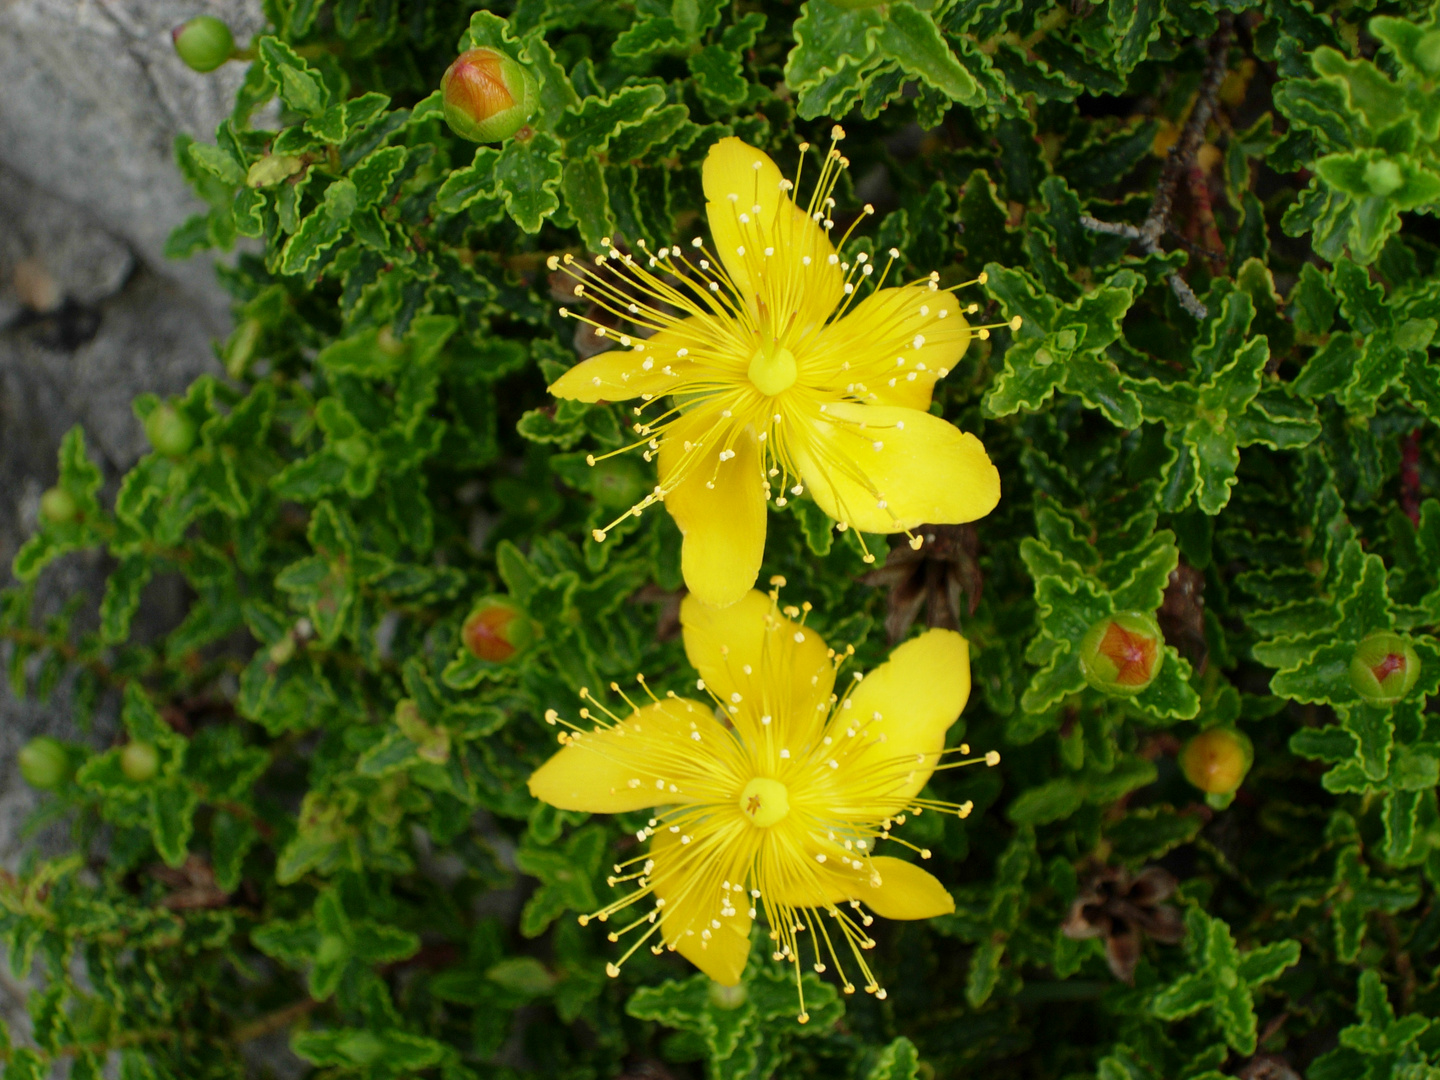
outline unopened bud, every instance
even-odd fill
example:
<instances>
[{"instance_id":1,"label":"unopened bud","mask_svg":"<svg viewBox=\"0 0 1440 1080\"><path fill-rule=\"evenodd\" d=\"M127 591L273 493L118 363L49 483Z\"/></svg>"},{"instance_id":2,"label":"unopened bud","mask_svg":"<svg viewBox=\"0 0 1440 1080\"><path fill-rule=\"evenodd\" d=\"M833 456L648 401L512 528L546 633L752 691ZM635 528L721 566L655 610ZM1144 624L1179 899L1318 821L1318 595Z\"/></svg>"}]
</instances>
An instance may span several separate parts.
<instances>
[{"instance_id":1,"label":"unopened bud","mask_svg":"<svg viewBox=\"0 0 1440 1080\"><path fill-rule=\"evenodd\" d=\"M201 15L193 18L172 30L172 40L176 53L184 63L194 71L206 73L216 70L233 57L235 50L233 35L228 25L218 18Z\"/></svg>"},{"instance_id":2,"label":"unopened bud","mask_svg":"<svg viewBox=\"0 0 1440 1080\"><path fill-rule=\"evenodd\" d=\"M1192 785L1210 795L1231 795L1238 789L1253 763L1253 746L1250 739L1242 732L1231 727L1217 726L1202 732L1189 741L1180 754L1179 763L1186 778Z\"/></svg>"},{"instance_id":3,"label":"unopened bud","mask_svg":"<svg viewBox=\"0 0 1440 1080\"><path fill-rule=\"evenodd\" d=\"M159 771L159 755L157 750L151 743L140 741L132 741L123 748L120 757L121 769L126 778L134 782L141 783L151 780Z\"/></svg>"},{"instance_id":4,"label":"unopened bud","mask_svg":"<svg viewBox=\"0 0 1440 1080\"><path fill-rule=\"evenodd\" d=\"M167 403L156 407L146 419L144 425L147 438L157 452L170 457L178 457L188 452L194 444L196 435L196 426L191 419Z\"/></svg>"},{"instance_id":5,"label":"unopened bud","mask_svg":"<svg viewBox=\"0 0 1440 1080\"><path fill-rule=\"evenodd\" d=\"M66 524L76 519L79 513L79 507L74 497L63 488L55 487L44 492L40 498L40 516L48 523L59 525Z\"/></svg>"},{"instance_id":6,"label":"unopened bud","mask_svg":"<svg viewBox=\"0 0 1440 1080\"><path fill-rule=\"evenodd\" d=\"M1107 694L1127 696L1140 693L1152 683L1164 659L1163 640L1160 629L1152 616L1138 612L1120 612L1101 620L1088 629L1081 641L1079 659L1084 677L1092 687Z\"/></svg>"},{"instance_id":7,"label":"unopened bud","mask_svg":"<svg viewBox=\"0 0 1440 1080\"><path fill-rule=\"evenodd\" d=\"M537 636L537 628L533 621L509 599L502 597L486 597L476 604L462 626L461 635L463 645L476 658L495 663L505 663L530 646Z\"/></svg>"},{"instance_id":8,"label":"unopened bud","mask_svg":"<svg viewBox=\"0 0 1440 1080\"><path fill-rule=\"evenodd\" d=\"M1360 642L1350 663L1350 680L1355 691L1368 703L1383 706L1393 705L1405 697L1414 686L1420 674L1421 662L1408 638L1390 631L1372 633Z\"/></svg>"},{"instance_id":9,"label":"unopened bud","mask_svg":"<svg viewBox=\"0 0 1440 1080\"><path fill-rule=\"evenodd\" d=\"M462 138L476 142L496 142L511 137L529 121L538 107L539 89L537 80L527 67L498 51L487 48L474 48L463 53L450 65L442 79L441 86L445 119L453 131Z\"/></svg>"},{"instance_id":10,"label":"unopened bud","mask_svg":"<svg viewBox=\"0 0 1440 1080\"><path fill-rule=\"evenodd\" d=\"M18 760L21 776L31 786L41 790L54 790L64 785L74 773L75 761L70 748L55 739L43 736L32 740L19 751Z\"/></svg>"}]
</instances>

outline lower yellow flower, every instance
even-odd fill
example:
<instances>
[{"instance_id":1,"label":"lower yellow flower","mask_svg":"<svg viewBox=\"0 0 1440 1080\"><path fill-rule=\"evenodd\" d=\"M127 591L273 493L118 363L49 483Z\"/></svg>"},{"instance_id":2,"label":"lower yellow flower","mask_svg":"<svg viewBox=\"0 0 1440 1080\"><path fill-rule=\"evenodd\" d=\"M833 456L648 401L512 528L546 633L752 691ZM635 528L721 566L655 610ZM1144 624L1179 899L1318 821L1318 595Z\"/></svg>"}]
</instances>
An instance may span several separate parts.
<instances>
[{"instance_id":1,"label":"lower yellow flower","mask_svg":"<svg viewBox=\"0 0 1440 1080\"><path fill-rule=\"evenodd\" d=\"M865 252L843 254L846 237L832 244L833 186L848 163L832 143L805 208L790 198L796 185L761 151L731 136L711 146L702 174L713 252L700 237L652 253L642 240L640 257L609 247L590 268L566 255L563 266L576 280L575 295L635 327L635 338L594 323L596 334L615 338L618 347L574 366L549 389L558 397L588 402L641 399L633 426L647 459L658 456L659 485L624 518L663 501L683 534L682 568L688 589L712 606L733 604L755 585L763 556L767 505L807 492L841 529L907 534L922 523L963 523L987 515L1000 498L1000 478L979 440L928 412L934 385L958 363L973 336L986 337L990 327L972 327L951 290L938 288L938 273L908 285L885 287L898 250L881 266Z\"/></svg>"},{"instance_id":2,"label":"lower yellow flower","mask_svg":"<svg viewBox=\"0 0 1440 1080\"><path fill-rule=\"evenodd\" d=\"M650 841L649 853L617 866L609 883L634 882L634 891L580 920L608 921L639 902L654 901L609 937L636 936L611 973L647 941L654 953L675 949L722 985L738 984L749 954L751 924L763 911L775 959L794 964L798 988L803 961L823 973L833 962L848 994L855 991L842 954L856 963L866 990L884 997L862 953L875 945L867 930L875 916L918 920L954 911L953 899L936 878L910 862L876 853L887 840L929 855L895 836L892 828L927 809L967 816L972 805L944 803L918 797L933 771L974 762L946 760L945 734L965 705L970 689L968 642L955 631L932 630L898 647L885 665L835 691L836 676L854 649L838 653L803 622L810 605L780 609L777 592L751 591L733 606L717 610L688 595L681 612L686 652L712 702L656 696L621 719L581 692L604 716L582 707L579 715L597 726L560 733L563 748L530 777L530 793L558 808L603 814L657 808L637 838ZM994 751L981 759L992 766L1000 759ZM565 724L552 709L546 721ZM799 1020L806 1021L802 988Z\"/></svg>"}]
</instances>

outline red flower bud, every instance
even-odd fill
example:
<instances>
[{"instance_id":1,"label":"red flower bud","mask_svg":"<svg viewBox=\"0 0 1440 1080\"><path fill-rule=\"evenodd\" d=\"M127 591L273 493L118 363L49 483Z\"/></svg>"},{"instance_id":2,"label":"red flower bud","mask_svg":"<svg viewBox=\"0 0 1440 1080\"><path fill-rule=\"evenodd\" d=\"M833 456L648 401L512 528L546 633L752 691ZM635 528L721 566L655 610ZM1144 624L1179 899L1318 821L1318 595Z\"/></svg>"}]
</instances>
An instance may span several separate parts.
<instances>
[{"instance_id":1,"label":"red flower bud","mask_svg":"<svg viewBox=\"0 0 1440 1080\"><path fill-rule=\"evenodd\" d=\"M1420 674L1421 662L1408 638L1389 631L1372 633L1360 642L1350 663L1350 676L1352 687L1367 703L1384 706L1395 704L1406 696L1415 684Z\"/></svg>"},{"instance_id":2,"label":"red flower bud","mask_svg":"<svg viewBox=\"0 0 1440 1080\"><path fill-rule=\"evenodd\" d=\"M1230 795L1238 789L1253 762L1253 744L1245 734L1233 728L1217 726L1200 733L1189 741L1180 754L1179 762L1186 779L1194 786L1210 795Z\"/></svg>"},{"instance_id":3,"label":"red flower bud","mask_svg":"<svg viewBox=\"0 0 1440 1080\"><path fill-rule=\"evenodd\" d=\"M479 659L495 663L505 663L530 646L537 636L535 623L511 601L503 597L487 597L478 602L464 622L461 632L462 643L469 652Z\"/></svg>"},{"instance_id":4,"label":"red flower bud","mask_svg":"<svg viewBox=\"0 0 1440 1080\"><path fill-rule=\"evenodd\" d=\"M539 89L537 80L528 68L506 55L489 48L476 48L464 52L450 65L442 79L441 86L445 119L452 130L462 138L476 142L497 142L516 134L533 116L538 105Z\"/></svg>"},{"instance_id":5,"label":"red flower bud","mask_svg":"<svg viewBox=\"0 0 1440 1080\"><path fill-rule=\"evenodd\" d=\"M1138 612L1121 612L1103 619L1091 626L1081 641L1079 659L1084 676L1091 686L1107 694L1127 696L1139 693L1151 684L1164 660L1163 637L1153 616Z\"/></svg>"},{"instance_id":6,"label":"red flower bud","mask_svg":"<svg viewBox=\"0 0 1440 1080\"><path fill-rule=\"evenodd\" d=\"M21 749L18 756L18 762L21 775L28 784L40 790L54 790L64 785L74 773L75 760L69 747L55 739L43 736L32 740Z\"/></svg>"},{"instance_id":7,"label":"red flower bud","mask_svg":"<svg viewBox=\"0 0 1440 1080\"><path fill-rule=\"evenodd\" d=\"M207 73L217 69L233 57L235 50L233 35L227 24L212 16L197 16L172 30L172 40L176 53L187 66L198 72Z\"/></svg>"}]
</instances>

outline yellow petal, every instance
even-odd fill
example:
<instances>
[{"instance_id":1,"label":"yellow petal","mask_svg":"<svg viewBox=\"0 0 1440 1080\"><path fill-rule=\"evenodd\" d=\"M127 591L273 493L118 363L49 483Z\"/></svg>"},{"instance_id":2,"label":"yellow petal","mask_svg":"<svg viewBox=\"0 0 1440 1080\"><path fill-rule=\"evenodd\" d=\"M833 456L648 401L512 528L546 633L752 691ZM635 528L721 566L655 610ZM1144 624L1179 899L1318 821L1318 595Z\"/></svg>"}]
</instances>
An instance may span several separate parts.
<instances>
[{"instance_id":1,"label":"yellow petal","mask_svg":"<svg viewBox=\"0 0 1440 1080\"><path fill-rule=\"evenodd\" d=\"M828 710L816 707L826 705L834 683L834 668L821 635L780 615L769 596L753 589L732 606L721 609L706 605L692 594L681 605L681 619L687 656L712 692L729 704L734 694L740 694L740 704L752 720L768 714L788 732L798 732L825 720Z\"/></svg>"},{"instance_id":2,"label":"yellow petal","mask_svg":"<svg viewBox=\"0 0 1440 1080\"><path fill-rule=\"evenodd\" d=\"M696 877L696 863L712 860L717 853L682 844L676 836L662 829L652 839L650 857L655 862L651 877L657 898L665 900L660 932L664 940L699 969L723 985L732 986L739 982L749 956L751 919L747 912L748 896L736 894L733 916L722 915L718 888L705 888ZM743 869L720 867L704 879L739 881L743 876Z\"/></svg>"},{"instance_id":3,"label":"yellow petal","mask_svg":"<svg viewBox=\"0 0 1440 1080\"><path fill-rule=\"evenodd\" d=\"M954 911L954 898L934 876L914 864L888 856L873 856L863 869L855 870L838 864L838 847L827 847L831 854L822 868L807 860L803 882L794 874L779 879L785 884L770 889L772 901L794 907L826 908L856 899L875 914L888 919L909 920L929 918Z\"/></svg>"},{"instance_id":4,"label":"yellow petal","mask_svg":"<svg viewBox=\"0 0 1440 1080\"><path fill-rule=\"evenodd\" d=\"M665 505L683 535L682 572L688 589L706 603L721 607L737 602L752 588L759 574L766 532L766 507L761 460L757 440L748 429L737 433L728 447L737 455L724 462L716 462L724 446L719 435L711 432L713 417L708 410L699 409L678 419L668 430L659 450L659 481L666 490ZM684 469L683 479L671 490L677 469Z\"/></svg>"},{"instance_id":5,"label":"yellow petal","mask_svg":"<svg viewBox=\"0 0 1440 1080\"><path fill-rule=\"evenodd\" d=\"M951 524L972 521L990 512L1000 499L1000 476L977 438L928 413L909 408L840 402L828 405L826 415L841 423L814 422L808 442L795 441L793 451L808 492L828 515L864 532L892 533L924 524Z\"/></svg>"},{"instance_id":6,"label":"yellow petal","mask_svg":"<svg viewBox=\"0 0 1440 1080\"><path fill-rule=\"evenodd\" d=\"M662 396L693 376L694 366L690 361L675 357L675 351L684 345L696 328L687 326L692 320L687 320L674 328L658 332L648 339L635 339L642 349L614 349L587 359L569 370L550 386L550 393L559 398L587 402L626 400L641 395Z\"/></svg>"},{"instance_id":7,"label":"yellow petal","mask_svg":"<svg viewBox=\"0 0 1440 1080\"><path fill-rule=\"evenodd\" d=\"M836 390L860 380L876 395L879 404L928 410L936 379L956 367L971 339L971 331L953 294L920 286L907 286L879 290L847 309L843 317L825 328L806 357L806 375L831 380Z\"/></svg>"},{"instance_id":8,"label":"yellow petal","mask_svg":"<svg viewBox=\"0 0 1440 1080\"><path fill-rule=\"evenodd\" d=\"M690 746L691 722L698 724L704 733L722 740L725 734L709 706L685 699L673 698L645 706L613 728L588 732L568 744L532 774L528 786L532 796L560 809L613 814L650 807L675 800L656 786L663 765L647 760L646 750L653 758L674 747L677 742Z\"/></svg>"},{"instance_id":9,"label":"yellow petal","mask_svg":"<svg viewBox=\"0 0 1440 1080\"><path fill-rule=\"evenodd\" d=\"M869 673L850 695L849 714L861 720L869 719L864 736L871 742L864 755L853 764L853 772L867 780L893 776L896 784L889 794L895 798L914 797L928 780L944 746L946 733L965 707L971 687L968 641L954 630L932 629L896 648L887 662ZM879 808L875 816L885 816L894 810Z\"/></svg>"},{"instance_id":10,"label":"yellow petal","mask_svg":"<svg viewBox=\"0 0 1440 1080\"><path fill-rule=\"evenodd\" d=\"M880 884L875 886L873 877L858 879L847 899L856 899L876 915L892 920L912 920L929 918L953 912L955 908L953 896L932 874L916 865L893 857L879 856L870 860L871 868L878 873Z\"/></svg>"},{"instance_id":11,"label":"yellow petal","mask_svg":"<svg viewBox=\"0 0 1440 1080\"><path fill-rule=\"evenodd\" d=\"M707 202L707 212L716 254L753 312L757 295L765 298L771 311L784 307L796 313L798 331L822 323L838 305L843 295L844 273L829 258L835 251L824 230L781 190L782 173L769 156L735 137L720 139L710 149L703 168L703 184ZM765 256L765 248L773 248L773 255Z\"/></svg>"}]
</instances>

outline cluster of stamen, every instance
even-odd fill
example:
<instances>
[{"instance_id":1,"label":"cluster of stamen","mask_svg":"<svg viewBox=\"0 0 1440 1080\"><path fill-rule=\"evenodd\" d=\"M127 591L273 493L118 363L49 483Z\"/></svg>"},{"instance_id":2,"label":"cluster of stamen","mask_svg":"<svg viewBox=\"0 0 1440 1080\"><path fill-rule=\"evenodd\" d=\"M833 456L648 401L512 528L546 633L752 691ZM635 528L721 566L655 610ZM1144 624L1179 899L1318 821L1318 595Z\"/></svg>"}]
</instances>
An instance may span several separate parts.
<instances>
[{"instance_id":1,"label":"cluster of stamen","mask_svg":"<svg viewBox=\"0 0 1440 1080\"><path fill-rule=\"evenodd\" d=\"M901 844L928 860L932 853L897 836L893 829L927 810L967 817L974 804L946 802L905 794L919 769L938 771L1000 761L996 751L971 759L968 744L928 754L883 755L875 749L888 741L879 714L856 716L851 695L864 676L853 672L844 693L816 694L815 715L789 716L790 663L797 653L782 634L778 590L784 579L776 578L758 674L747 665L731 685L751 687L750 699L737 690L721 698L700 679L723 722L715 726L693 705L669 692L671 724L641 724L637 706L615 682L609 686L632 709L630 717L620 718L584 688L579 716L591 727L572 724L549 709L546 722L564 727L559 742L582 745L638 774L627 781L632 789L653 784L662 805L635 837L667 841L663 856L652 851L615 865L609 885L634 885L629 893L578 920L603 922L654 895L654 906L608 936L612 943L635 931L641 931L619 960L606 966L612 978L637 949L659 935L651 951L675 950L682 936L698 936L701 950L742 910L752 920L764 911L775 960L794 964L801 1023L806 1021L801 965L807 951L817 974L835 966L846 995L856 990L841 958L847 951L868 993L885 996L863 954L876 945L868 930L874 919L858 899L810 907L794 898L827 894L821 876L832 859L858 880L882 884L871 855L883 840ZM798 621L794 644L804 643L809 605L784 607L785 618ZM706 913L686 926L666 926L684 904ZM826 662L837 676L855 649L827 650ZM636 681L654 703L661 702L641 675ZM596 729L619 738L595 739ZM783 796L783 808L766 802ZM686 726L685 710L697 714Z\"/></svg>"},{"instance_id":2,"label":"cluster of stamen","mask_svg":"<svg viewBox=\"0 0 1440 1080\"><path fill-rule=\"evenodd\" d=\"M561 316L579 319L638 355L634 375L645 374L652 389L633 410L635 442L588 462L639 448L648 461L673 434L666 433L679 419L702 415L704 430L674 449L661 484L609 525L593 530L597 542L628 517L637 516L698 473L711 489L748 431L756 439L763 495L780 507L806 490L797 460L807 458L825 479L835 476L858 485L918 549L924 541L899 520L863 466L864 451L882 451L886 431L904 423L861 421L829 411L839 402L876 403L882 387L947 376L948 368L930 369L916 353L926 345L927 336L907 330L907 322L935 311L929 342L959 341L972 332L984 340L995 326L1019 327L1019 317L994 326L970 327L962 317L947 325L949 293L987 278L940 289L938 272L910 284L936 296L915 306L912 294L896 292L894 303L866 320L864 343L843 343L847 359L826 368L822 362L837 349L821 335L851 312L865 283L880 291L901 253L892 247L881 270L863 250L848 260L840 254L858 223L875 212L868 203L831 250L833 188L849 162L836 147L845 132L837 125L804 214L820 228L799 228L789 197L801 178L779 180L779 207L773 222L764 222L759 161L755 162L755 186L748 201L732 191L727 198L740 242L733 253L751 287L743 287L699 236L691 241L689 253L676 244L653 251L639 239L640 256L617 250L607 236L592 269L568 255L548 259L551 270L562 268L576 280L575 295L633 325L635 334L620 333L564 307ZM814 307L838 269L842 296L832 311ZM835 528L844 533L852 514L832 484L841 512ZM666 331L662 348L650 336ZM973 315L980 307L972 302L962 312ZM810 144L801 144L801 170Z\"/></svg>"}]
</instances>

